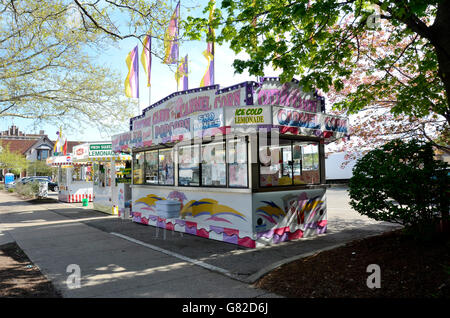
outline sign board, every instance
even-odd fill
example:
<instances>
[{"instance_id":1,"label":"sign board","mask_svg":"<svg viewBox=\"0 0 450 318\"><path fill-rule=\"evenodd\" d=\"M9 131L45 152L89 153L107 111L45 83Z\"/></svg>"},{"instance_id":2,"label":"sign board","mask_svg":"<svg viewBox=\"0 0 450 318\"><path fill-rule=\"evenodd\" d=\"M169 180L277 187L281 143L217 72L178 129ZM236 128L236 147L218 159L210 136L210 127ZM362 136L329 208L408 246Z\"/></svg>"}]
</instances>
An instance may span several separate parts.
<instances>
[{"instance_id":1,"label":"sign board","mask_svg":"<svg viewBox=\"0 0 450 318\"><path fill-rule=\"evenodd\" d=\"M323 114L322 109L323 98L312 92L306 92L302 90L297 80L282 84L277 78L265 78L260 82L244 82L227 88L219 89L217 85L178 92L174 93L145 109L141 115L130 120L130 131L112 137L112 152L126 151L135 148L141 148L159 144L193 139L197 137L210 136L224 133L228 127L246 131L260 125L270 125L288 127L297 127L300 134L319 136L325 131L331 132L332 137L345 134L348 126L346 118Z\"/></svg>"},{"instance_id":2,"label":"sign board","mask_svg":"<svg viewBox=\"0 0 450 318\"><path fill-rule=\"evenodd\" d=\"M304 111L317 113L321 111L321 104L318 98L311 92L306 92L301 89L297 83L293 82L282 83L278 80L264 80L260 86L255 89L254 96L254 105L261 105L259 106L271 105L289 107Z\"/></svg>"},{"instance_id":3,"label":"sign board","mask_svg":"<svg viewBox=\"0 0 450 318\"><path fill-rule=\"evenodd\" d=\"M233 127L238 126L261 125L270 124L272 123L271 112L271 107L265 107L261 106L259 107L248 106L244 107L231 107L225 109L226 125Z\"/></svg>"},{"instance_id":4,"label":"sign board","mask_svg":"<svg viewBox=\"0 0 450 318\"><path fill-rule=\"evenodd\" d=\"M313 113L301 111L290 108L273 107L273 125L301 128L307 130L317 130L323 132L327 131L329 132L346 134L348 127L348 118L320 113Z\"/></svg>"},{"instance_id":5,"label":"sign board","mask_svg":"<svg viewBox=\"0 0 450 318\"><path fill-rule=\"evenodd\" d=\"M112 146L111 143L106 143L104 144L89 144L89 157L102 157L111 156L114 154L112 150Z\"/></svg>"},{"instance_id":6,"label":"sign board","mask_svg":"<svg viewBox=\"0 0 450 318\"><path fill-rule=\"evenodd\" d=\"M89 155L89 150L87 142L73 147L72 153L74 161L75 160L79 160L88 159Z\"/></svg>"}]
</instances>

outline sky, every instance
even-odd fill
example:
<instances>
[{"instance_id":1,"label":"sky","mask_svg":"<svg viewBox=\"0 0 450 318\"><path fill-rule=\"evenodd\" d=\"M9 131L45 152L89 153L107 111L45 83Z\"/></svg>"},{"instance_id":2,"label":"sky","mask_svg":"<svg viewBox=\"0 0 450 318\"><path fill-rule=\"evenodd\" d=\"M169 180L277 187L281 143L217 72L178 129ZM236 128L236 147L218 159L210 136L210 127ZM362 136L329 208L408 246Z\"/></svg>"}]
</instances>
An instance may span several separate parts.
<instances>
[{"instance_id":1,"label":"sky","mask_svg":"<svg viewBox=\"0 0 450 318\"><path fill-rule=\"evenodd\" d=\"M156 102L177 91L177 86L173 71L154 56L152 57L151 88L149 89L146 84L145 72L140 61L140 55L143 47L137 39L126 39L119 42L116 47L102 53L99 62L108 65L119 72L124 81L127 75L128 69L125 60L128 53L138 44L139 54L139 90L140 94L139 103L141 111L150 105L149 94L151 89L151 104ZM235 54L227 45L221 46L215 45L215 84L225 87L246 81L257 80L256 76L251 76L247 73L235 74L232 65L235 58L245 58L245 53ZM180 59L188 54L189 84L189 89L199 87L202 78L207 69L207 60L202 54L208 44L204 41L191 41L182 43L179 52ZM6 130L13 124L18 126L20 130L26 133L36 133L43 129L51 140L56 140L56 133L58 129L52 125L36 126L30 121L8 118L1 121L0 130ZM88 128L81 133L68 131L65 132L69 140L84 141L103 141L110 140L110 136L102 134L95 128ZM200 7L190 12L191 15L199 15L207 17L207 13L203 15L202 10L208 0L196 1L183 0L181 8L181 16L187 15L185 6L200 5ZM280 74L268 68L265 76L276 76ZM172 7L176 6L176 1L172 1ZM217 3L216 7L221 6Z\"/></svg>"}]
</instances>

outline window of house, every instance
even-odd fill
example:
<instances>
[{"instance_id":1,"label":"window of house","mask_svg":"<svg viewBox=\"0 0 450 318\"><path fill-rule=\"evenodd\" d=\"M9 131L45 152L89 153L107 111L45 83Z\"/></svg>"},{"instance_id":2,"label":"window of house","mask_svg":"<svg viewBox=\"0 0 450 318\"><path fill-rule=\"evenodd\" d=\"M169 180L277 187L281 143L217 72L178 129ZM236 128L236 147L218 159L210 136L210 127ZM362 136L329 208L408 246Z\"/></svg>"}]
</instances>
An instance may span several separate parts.
<instances>
[{"instance_id":1,"label":"window of house","mask_svg":"<svg viewBox=\"0 0 450 318\"><path fill-rule=\"evenodd\" d=\"M38 149L37 152L37 160L45 160L47 159L49 154L49 150L43 149Z\"/></svg>"}]
</instances>

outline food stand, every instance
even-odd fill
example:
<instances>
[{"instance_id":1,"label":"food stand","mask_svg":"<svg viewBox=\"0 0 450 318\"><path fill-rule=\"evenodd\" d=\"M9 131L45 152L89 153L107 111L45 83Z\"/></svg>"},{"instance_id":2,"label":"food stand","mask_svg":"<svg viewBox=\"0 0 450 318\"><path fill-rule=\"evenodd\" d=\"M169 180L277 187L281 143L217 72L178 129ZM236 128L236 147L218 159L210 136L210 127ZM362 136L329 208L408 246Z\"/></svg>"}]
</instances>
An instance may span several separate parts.
<instances>
[{"instance_id":1,"label":"food stand","mask_svg":"<svg viewBox=\"0 0 450 318\"><path fill-rule=\"evenodd\" d=\"M93 193L92 170L90 163L77 163L73 162L73 156L71 155L61 156L54 156L47 158L46 163L50 166L58 167L57 181L58 185L58 200L70 203L82 202L83 199L93 200Z\"/></svg>"},{"instance_id":2,"label":"food stand","mask_svg":"<svg viewBox=\"0 0 450 318\"><path fill-rule=\"evenodd\" d=\"M112 143L113 151L128 151L133 155L132 212L132 221L248 247L274 243L325 233L327 226L326 193L324 163L324 145L346 135L348 122L347 118L325 114L325 99L315 93L303 92L296 81L282 84L277 78L262 78L260 82L246 82L222 89L217 85L177 92L144 109L141 115L130 119L130 131L113 137Z\"/></svg>"},{"instance_id":3,"label":"food stand","mask_svg":"<svg viewBox=\"0 0 450 318\"><path fill-rule=\"evenodd\" d=\"M93 182L93 208L99 211L116 215L124 211L126 201L130 199L131 167L131 156L126 154L116 154L111 151L111 142L93 142L82 144L74 147L74 162L88 164L92 166Z\"/></svg>"}]
</instances>

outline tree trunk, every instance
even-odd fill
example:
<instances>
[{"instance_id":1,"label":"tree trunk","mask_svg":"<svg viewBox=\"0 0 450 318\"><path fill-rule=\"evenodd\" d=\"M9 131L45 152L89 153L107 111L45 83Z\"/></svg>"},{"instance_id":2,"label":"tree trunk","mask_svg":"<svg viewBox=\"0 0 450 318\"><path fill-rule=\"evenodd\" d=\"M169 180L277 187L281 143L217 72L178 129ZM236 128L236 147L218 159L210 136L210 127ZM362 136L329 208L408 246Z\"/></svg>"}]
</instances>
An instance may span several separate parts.
<instances>
[{"instance_id":1,"label":"tree trunk","mask_svg":"<svg viewBox=\"0 0 450 318\"><path fill-rule=\"evenodd\" d=\"M445 116L448 124L450 124L450 22L450 0L443 0L438 6L436 18L434 24L430 28L432 32L432 39L429 39L435 48L438 60L439 75L444 84L445 90L446 91L447 105L444 116Z\"/></svg>"}]
</instances>

